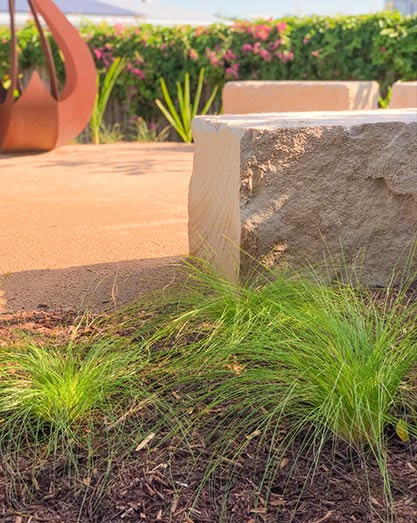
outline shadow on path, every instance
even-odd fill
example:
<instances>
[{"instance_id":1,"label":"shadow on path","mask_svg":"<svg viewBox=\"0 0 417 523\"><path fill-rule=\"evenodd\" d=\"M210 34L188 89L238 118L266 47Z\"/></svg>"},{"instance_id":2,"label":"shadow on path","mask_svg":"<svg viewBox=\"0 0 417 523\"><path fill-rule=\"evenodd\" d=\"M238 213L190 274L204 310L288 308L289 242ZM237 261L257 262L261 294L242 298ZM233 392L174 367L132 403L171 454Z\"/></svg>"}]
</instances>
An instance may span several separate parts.
<instances>
[{"instance_id":1,"label":"shadow on path","mask_svg":"<svg viewBox=\"0 0 417 523\"><path fill-rule=\"evenodd\" d=\"M111 263L107 263L53 270L37 270L14 273L0 277L0 312L12 312L22 310L44 309L49 310L66 310L102 312L114 309L133 301L142 294L165 288L184 278L182 258L178 257L167 257L155 259L134 260Z\"/></svg>"},{"instance_id":2,"label":"shadow on path","mask_svg":"<svg viewBox=\"0 0 417 523\"><path fill-rule=\"evenodd\" d=\"M91 144L65 147L45 154L33 153L0 155L0 166L4 172L13 167L17 159L21 162L29 164L34 162L39 170L57 168L61 170L70 170L75 169L92 173L116 173L131 176L145 175L156 172L164 173L168 172L181 174L191 169L191 162L194 149L193 145L178 143L173 144L167 143L121 143L96 146Z\"/></svg>"}]
</instances>

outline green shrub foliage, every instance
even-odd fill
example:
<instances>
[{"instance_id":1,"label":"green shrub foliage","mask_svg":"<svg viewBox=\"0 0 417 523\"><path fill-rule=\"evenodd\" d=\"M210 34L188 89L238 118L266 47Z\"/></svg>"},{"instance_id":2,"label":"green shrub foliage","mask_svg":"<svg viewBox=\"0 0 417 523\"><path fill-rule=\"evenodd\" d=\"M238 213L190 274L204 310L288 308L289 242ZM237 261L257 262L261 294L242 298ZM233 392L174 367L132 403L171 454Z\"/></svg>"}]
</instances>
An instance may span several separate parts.
<instances>
[{"instance_id":1,"label":"green shrub foliage","mask_svg":"<svg viewBox=\"0 0 417 523\"><path fill-rule=\"evenodd\" d=\"M415 79L417 75L417 17L404 17L395 11L372 15L356 16L294 18L253 22L238 21L230 25L217 25L193 28L186 26L167 28L144 25L127 28L120 25L83 26L82 33L94 54L99 71L103 74L117 56L127 59L125 74L121 75L113 95L123 106L127 116L142 116L147 122L158 118L158 110L153 100L161 96L160 77L164 78L171 93L175 93L175 83L188 72L196 88L201 67L206 69L206 96L216 84L221 88L225 81L239 79L379 80L384 94L394 81ZM43 61L41 46L34 25L29 25L19 32L21 68L28 69L41 65ZM8 30L4 27L0 32L0 76L7 74L10 48ZM63 65L55 48L61 82L63 79Z\"/></svg>"}]
</instances>

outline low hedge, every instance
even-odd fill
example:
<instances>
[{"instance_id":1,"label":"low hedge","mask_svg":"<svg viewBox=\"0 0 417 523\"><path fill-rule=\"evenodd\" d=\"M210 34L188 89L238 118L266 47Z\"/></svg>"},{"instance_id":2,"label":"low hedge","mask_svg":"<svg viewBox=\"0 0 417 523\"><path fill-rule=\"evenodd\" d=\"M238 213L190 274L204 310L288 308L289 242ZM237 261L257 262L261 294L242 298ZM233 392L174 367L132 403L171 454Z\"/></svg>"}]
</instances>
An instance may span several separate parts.
<instances>
[{"instance_id":1,"label":"low hedge","mask_svg":"<svg viewBox=\"0 0 417 523\"><path fill-rule=\"evenodd\" d=\"M378 80L385 94L390 84L399 79L408 80L417 78L417 17L404 17L395 11L371 15L355 16L292 18L254 22L238 21L230 25L217 25L193 28L186 26L168 28L145 25L127 28L117 25L84 26L81 31L94 54L99 71L103 74L115 56L123 56L129 59L125 74L121 76L113 96L123 105L126 116L140 115L149 121L159 116L153 99L160 96L159 78L163 76L172 90L176 81L182 78L185 71L189 71L192 78L197 79L200 68L206 66L207 90L216 83L221 85L228 79ZM20 31L19 38L21 68L27 69L44 63L36 28L31 24ZM9 66L10 38L6 27L0 30L0 38L3 44L0 50L0 74L5 74ZM63 79L62 61L58 67L59 76ZM56 57L59 62L59 54L55 48Z\"/></svg>"}]
</instances>

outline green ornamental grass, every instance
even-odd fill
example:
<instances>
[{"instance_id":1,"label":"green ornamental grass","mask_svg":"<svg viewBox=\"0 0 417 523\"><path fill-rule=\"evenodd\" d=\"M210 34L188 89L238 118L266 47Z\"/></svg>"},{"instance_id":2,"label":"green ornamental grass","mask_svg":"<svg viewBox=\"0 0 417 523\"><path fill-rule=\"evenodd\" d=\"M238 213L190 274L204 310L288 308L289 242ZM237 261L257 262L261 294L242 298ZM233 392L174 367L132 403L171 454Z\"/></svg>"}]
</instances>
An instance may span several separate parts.
<instances>
[{"instance_id":1,"label":"green ornamental grass","mask_svg":"<svg viewBox=\"0 0 417 523\"><path fill-rule=\"evenodd\" d=\"M43 347L30 345L0 349L0 456L20 455L19 446L41 448L46 439L55 454L74 453L81 446L91 448L116 429L114 452L121 453L119 441L134 438L132 449L152 435L162 443L176 435L189 449L194 449L191 439L198 438L197 454L201 449L208 458L207 480L220 463L235 463L249 447L260 455L265 483L273 478L289 448L296 442L299 451L312 456L311 471L313 476L323 447L341 442L364 456L373 456L380 467L388 499L390 490L386 456L390 436L405 442L417 435L417 390L416 386L417 352L417 304L406 287L375 292L344 282L325 283L313 274L310 278L282 273L254 285L235 286L212 273L194 269L189 282L181 291L152 300L154 309L137 305L138 318L133 320L133 307L118 314L117 328L130 333L128 339L110 330L105 337L82 344L69 343L66 347ZM153 406L151 419L139 421L143 401ZM139 320L141 327L136 331L132 325Z\"/></svg>"},{"instance_id":2,"label":"green ornamental grass","mask_svg":"<svg viewBox=\"0 0 417 523\"><path fill-rule=\"evenodd\" d=\"M65 346L37 346L30 343L17 347L0 348L0 459L3 465L4 479L4 494L10 498L24 501L30 498L40 481L47 479L58 491L63 483L74 490L75 499L80 503L80 516L87 506L89 515L100 508L100 504L114 480L113 462L120 463L151 436L157 435L164 422L156 393L146 377L150 363L148 353L142 343L133 343L119 336L110 339L101 332L100 338L72 342ZM32 480L28 482L27 471L29 466Z\"/></svg>"},{"instance_id":3,"label":"green ornamental grass","mask_svg":"<svg viewBox=\"0 0 417 523\"><path fill-rule=\"evenodd\" d=\"M240 452L255 436L260 436L260 445L273 448L268 467L275 470L287 448L297 438L302 437L305 449L315 447L318 461L321 447L330 441L344 441L360 452L370 450L378 462L388 487L385 456L387 429L391 426L403 442L416 433L416 399L414 377L417 360L416 304L408 301L405 293L389 289L382 295L377 296L348 284L339 283L332 286L316 281L282 275L258 287L236 287L215 277L199 275L199 291L194 296L194 307L179 316L168 328L173 334L166 355L166 366L171 365L182 396L188 398L193 414L191 425L200 424L217 454Z\"/></svg>"},{"instance_id":4,"label":"green ornamental grass","mask_svg":"<svg viewBox=\"0 0 417 523\"><path fill-rule=\"evenodd\" d=\"M0 438L7 436L8 427L18 426L27 433L32 432L31 428L40 426L48 427L52 430L70 433L95 418L100 421L110 418L117 411L120 401L124 400L127 405L130 397L139 396L144 392L141 386L141 373L148 360L148 355L137 347L133 349L126 345L110 341L98 341L87 347L74 346L71 342L67 347L61 348L28 345L23 348L1 349L0 354Z\"/></svg>"}]
</instances>

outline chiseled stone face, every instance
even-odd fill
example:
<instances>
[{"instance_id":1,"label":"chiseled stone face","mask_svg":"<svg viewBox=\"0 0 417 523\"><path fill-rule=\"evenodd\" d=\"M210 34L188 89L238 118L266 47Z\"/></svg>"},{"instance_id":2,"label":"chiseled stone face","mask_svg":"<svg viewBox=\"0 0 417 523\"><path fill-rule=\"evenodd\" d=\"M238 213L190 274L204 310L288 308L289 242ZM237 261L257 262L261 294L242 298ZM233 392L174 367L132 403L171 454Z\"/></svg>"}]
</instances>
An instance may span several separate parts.
<instances>
[{"instance_id":1,"label":"chiseled stone face","mask_svg":"<svg viewBox=\"0 0 417 523\"><path fill-rule=\"evenodd\" d=\"M396 82L393 86L392 90L392 94L390 102L390 109L407 108L417 108L417 81L414 82Z\"/></svg>"},{"instance_id":2,"label":"chiseled stone face","mask_svg":"<svg viewBox=\"0 0 417 523\"><path fill-rule=\"evenodd\" d=\"M366 81L234 81L226 84L223 90L223 114L240 114L278 112L329 111L364 110L377 109L380 91L378 82Z\"/></svg>"},{"instance_id":3,"label":"chiseled stone face","mask_svg":"<svg viewBox=\"0 0 417 523\"><path fill-rule=\"evenodd\" d=\"M271 266L303 267L307 265L335 264L335 272L340 267L360 266L360 277L363 282L373 285L384 285L395 267L405 267L408 254L417 236L417 115L415 110L393 111L383 110L367 112L281 114L238 116L200 117L194 121L195 161L189 196L189 230L191 255L211 260L225 276L236 282L239 272L245 277L259 261Z\"/></svg>"}]
</instances>

